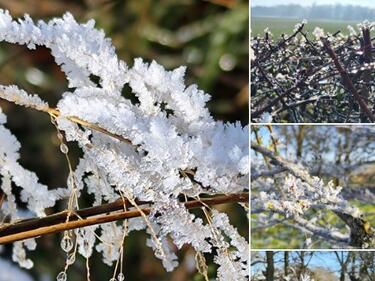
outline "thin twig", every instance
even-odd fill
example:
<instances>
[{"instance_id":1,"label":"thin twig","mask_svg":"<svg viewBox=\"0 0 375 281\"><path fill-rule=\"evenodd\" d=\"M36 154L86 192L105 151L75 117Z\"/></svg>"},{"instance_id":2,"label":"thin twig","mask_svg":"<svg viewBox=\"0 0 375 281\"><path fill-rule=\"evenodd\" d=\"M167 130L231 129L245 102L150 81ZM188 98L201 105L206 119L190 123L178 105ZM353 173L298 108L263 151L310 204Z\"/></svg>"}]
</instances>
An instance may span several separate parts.
<instances>
[{"instance_id":1,"label":"thin twig","mask_svg":"<svg viewBox=\"0 0 375 281\"><path fill-rule=\"evenodd\" d=\"M123 137L123 136L112 133L105 129L95 124L86 121L74 116L65 116L63 117L75 123L94 130L103 133L112 137L122 142L132 144L131 140L128 139ZM61 114L59 110L53 108L49 108L45 111L55 118L60 116Z\"/></svg>"}]
</instances>

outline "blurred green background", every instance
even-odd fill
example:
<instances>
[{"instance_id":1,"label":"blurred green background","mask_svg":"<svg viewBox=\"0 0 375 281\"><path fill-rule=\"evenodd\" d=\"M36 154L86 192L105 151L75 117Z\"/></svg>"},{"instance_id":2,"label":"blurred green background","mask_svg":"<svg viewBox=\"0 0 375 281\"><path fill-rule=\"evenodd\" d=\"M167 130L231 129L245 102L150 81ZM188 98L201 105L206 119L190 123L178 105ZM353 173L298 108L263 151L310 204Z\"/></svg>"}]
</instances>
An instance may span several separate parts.
<instances>
[{"instance_id":1,"label":"blurred green background","mask_svg":"<svg viewBox=\"0 0 375 281\"><path fill-rule=\"evenodd\" d=\"M78 22L84 22L91 18L96 19L96 27L103 29L107 37L111 38L120 58L132 66L134 57L142 57L148 61L155 60L170 70L183 64L187 66L186 85L194 83L213 96L208 105L215 119L228 121L241 120L242 124L248 124L248 2L239 0L164 0L160 1L140 0L122 1L100 0L62 1L33 0L29 1L12 1L0 0L0 7L9 10L13 17L21 17L27 12L34 20L41 19L47 20L53 17L59 17L66 11L71 12ZM37 173L41 182L53 188L65 186L68 170L66 161L60 151L55 129L46 114L16 106L1 100L0 105L8 117L7 125L22 144L21 153L21 165ZM52 106L56 105L63 92L68 90L65 77L46 48L41 48L31 51L23 46L0 43L0 85L16 84L30 93L37 93ZM187 246L178 252L180 266L173 273L166 273L161 264L145 244L146 235L142 232L130 234L125 243L124 275L127 280L204 280L201 276L191 269L191 263L194 259L194 251ZM36 264L31 272L36 280L55 280L56 274L64 268L65 255L58 245L62 235L53 235L39 238L37 250L29 253ZM232 222L244 236L248 237L248 224L246 215L240 207L226 204L217 208L228 213ZM114 269L103 264L100 255L95 252L94 257L90 259L91 269L91 280L109 280ZM68 270L68 280L86 280L84 260L80 259ZM75 166L81 151L74 144L69 144L71 160ZM215 276L216 267L212 261L212 257L208 257L210 279ZM51 213L65 209L66 202L61 202ZM11 246L6 246L3 257L10 258ZM81 205L85 206L91 202L90 198L81 198Z\"/></svg>"},{"instance_id":2,"label":"blurred green background","mask_svg":"<svg viewBox=\"0 0 375 281\"><path fill-rule=\"evenodd\" d=\"M263 17L251 16L251 29L252 37L263 37L265 32L264 31L267 27L273 35L273 40L279 40L282 34L292 34L296 24L301 23L303 19L279 18ZM316 27L320 27L326 32L333 34L339 31L344 35L350 35L347 26L350 25L356 28L357 22L349 21L308 20L307 25L306 23L304 29L307 33L309 38L314 38L312 33Z\"/></svg>"}]
</instances>

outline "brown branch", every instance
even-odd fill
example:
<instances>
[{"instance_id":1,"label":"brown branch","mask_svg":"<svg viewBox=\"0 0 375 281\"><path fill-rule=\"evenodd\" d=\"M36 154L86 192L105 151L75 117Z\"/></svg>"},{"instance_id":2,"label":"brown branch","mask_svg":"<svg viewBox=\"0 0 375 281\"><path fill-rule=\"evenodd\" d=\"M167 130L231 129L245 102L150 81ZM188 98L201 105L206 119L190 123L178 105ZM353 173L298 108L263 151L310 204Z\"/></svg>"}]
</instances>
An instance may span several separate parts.
<instances>
[{"instance_id":1,"label":"brown branch","mask_svg":"<svg viewBox=\"0 0 375 281\"><path fill-rule=\"evenodd\" d=\"M263 113L266 111L270 110L274 106L282 99L286 96L290 95L294 90L299 89L295 86L293 86L293 87L284 91L284 92L280 94L271 101L265 106L264 107L253 112L251 112L251 118L257 118ZM257 106L253 106L254 109Z\"/></svg>"},{"instance_id":2,"label":"brown branch","mask_svg":"<svg viewBox=\"0 0 375 281\"><path fill-rule=\"evenodd\" d=\"M120 220L142 216L140 213L149 214L151 210L150 206L139 210L132 210L124 211L108 214L110 212L123 209L124 205L123 200L117 200L115 202L99 206L89 208L77 211L77 215L72 214L69 218L71 221L65 222L69 213L65 212L56 214L42 218L23 221L4 227L0 229L0 244L4 244L22 240L60 232L73 229ZM233 202L248 202L249 198L249 193L245 192L244 193L224 195L208 198L203 198L199 200L186 201L184 204L187 209L200 208L198 207L215 205ZM82 215L87 217L82 220L78 217ZM33 223L38 226L35 228L32 227ZM145 204L148 202L139 202L139 204ZM130 206L129 202L125 203Z\"/></svg>"},{"instance_id":3,"label":"brown branch","mask_svg":"<svg viewBox=\"0 0 375 281\"><path fill-rule=\"evenodd\" d=\"M366 104L363 100L361 95L358 93L353 84L347 72L344 68L344 67L340 62L336 55L335 51L332 48L328 40L324 40L324 46L335 65L335 66L339 72L343 81L344 85L349 91L353 96L358 103L361 109L367 116L371 121L371 122L375 122L375 118L372 113L368 108Z\"/></svg>"},{"instance_id":4,"label":"brown branch","mask_svg":"<svg viewBox=\"0 0 375 281\"><path fill-rule=\"evenodd\" d=\"M362 30L363 38L363 56L365 63L371 63L372 61L372 45L371 41L370 30L366 28ZM364 77L362 79L365 84L360 91L361 96L365 98L366 99L368 99L370 95L370 87L369 89L368 84L372 79L371 70L367 69L362 73L358 73ZM365 117L363 113L362 114L361 118L362 120L364 116Z\"/></svg>"},{"instance_id":5,"label":"brown branch","mask_svg":"<svg viewBox=\"0 0 375 281\"><path fill-rule=\"evenodd\" d=\"M0 225L0 237L1 237L20 232L25 231L36 229L42 227L48 226L52 224L62 223L67 221L67 217L69 216L69 221L77 220L80 218L88 218L88 217L121 210L124 209L124 204L127 209L133 207L128 200L117 199L116 201L109 203L83 209L77 210L73 213L71 212L69 215L69 211L65 211L40 218L33 218L15 222L11 224ZM150 202L135 201L139 205L144 205Z\"/></svg>"}]
</instances>

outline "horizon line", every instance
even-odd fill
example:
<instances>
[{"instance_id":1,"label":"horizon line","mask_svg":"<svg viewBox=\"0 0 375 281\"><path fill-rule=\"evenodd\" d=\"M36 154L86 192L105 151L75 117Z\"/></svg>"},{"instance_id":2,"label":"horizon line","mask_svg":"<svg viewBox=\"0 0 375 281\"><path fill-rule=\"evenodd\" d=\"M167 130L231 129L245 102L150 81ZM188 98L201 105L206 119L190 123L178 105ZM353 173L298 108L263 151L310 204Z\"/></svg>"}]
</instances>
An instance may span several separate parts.
<instances>
[{"instance_id":1,"label":"horizon line","mask_svg":"<svg viewBox=\"0 0 375 281\"><path fill-rule=\"evenodd\" d=\"M345 3L343 4L338 2L332 3L325 3L317 4L315 1L314 3L308 4L293 3L267 4L260 4L256 3L256 4L251 3L250 6L250 8L262 7L269 7L288 6L296 6L305 7L312 8L310 7L329 6L341 6L346 7L350 6L353 7L368 8L375 9L375 1L373 5L365 5L357 3L349 4L351 3Z\"/></svg>"},{"instance_id":2,"label":"horizon line","mask_svg":"<svg viewBox=\"0 0 375 281\"><path fill-rule=\"evenodd\" d=\"M343 4L339 3L331 4L313 4L303 5L294 3L291 3L287 4L283 4L265 5L257 4L253 5L252 3L251 8L260 7L268 7L287 6L297 6L304 7L321 6L350 6L366 8L375 8L375 3L374 6L366 6L358 4Z\"/></svg>"}]
</instances>

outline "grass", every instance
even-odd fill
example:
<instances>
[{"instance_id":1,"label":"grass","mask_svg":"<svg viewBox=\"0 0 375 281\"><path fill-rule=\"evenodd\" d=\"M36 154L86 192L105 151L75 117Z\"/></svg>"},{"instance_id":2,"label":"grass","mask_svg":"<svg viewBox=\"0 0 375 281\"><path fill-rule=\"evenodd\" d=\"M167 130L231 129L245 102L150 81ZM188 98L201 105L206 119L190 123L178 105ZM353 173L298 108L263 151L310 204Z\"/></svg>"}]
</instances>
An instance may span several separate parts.
<instances>
[{"instance_id":1,"label":"grass","mask_svg":"<svg viewBox=\"0 0 375 281\"><path fill-rule=\"evenodd\" d=\"M261 35L263 34L265 29L268 27L275 37L274 38L279 37L282 33L291 34L296 24L303 21L300 19L272 18L274 17L251 17L251 26L252 36ZM336 21L312 20L307 23L304 30L310 33L314 30L316 26L323 28L326 32L333 33L337 32L339 30L344 34L348 34L347 26L350 25L356 27L357 22L343 21Z\"/></svg>"}]
</instances>

